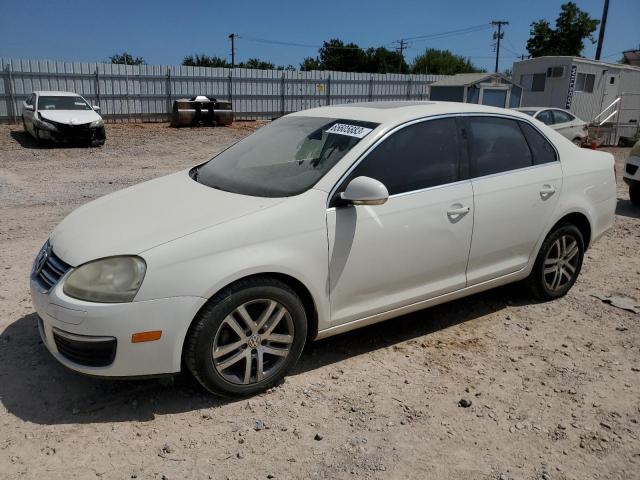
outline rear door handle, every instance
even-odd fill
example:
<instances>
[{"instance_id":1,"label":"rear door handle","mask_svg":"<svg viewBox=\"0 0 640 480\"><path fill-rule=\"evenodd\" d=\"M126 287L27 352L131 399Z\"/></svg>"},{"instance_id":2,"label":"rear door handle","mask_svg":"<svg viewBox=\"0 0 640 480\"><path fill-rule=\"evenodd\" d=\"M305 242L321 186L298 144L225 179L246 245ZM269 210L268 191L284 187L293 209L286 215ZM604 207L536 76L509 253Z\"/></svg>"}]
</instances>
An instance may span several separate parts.
<instances>
[{"instance_id":1,"label":"rear door handle","mask_svg":"<svg viewBox=\"0 0 640 480\"><path fill-rule=\"evenodd\" d=\"M556 188L551 185L547 184L543 185L540 191L540 195L543 200L545 200L549 198L554 194L556 190L554 189Z\"/></svg>"},{"instance_id":2,"label":"rear door handle","mask_svg":"<svg viewBox=\"0 0 640 480\"><path fill-rule=\"evenodd\" d=\"M463 216L470 212L470 207L458 203L451 206L447 211L447 215L451 221L455 221L459 220Z\"/></svg>"}]
</instances>

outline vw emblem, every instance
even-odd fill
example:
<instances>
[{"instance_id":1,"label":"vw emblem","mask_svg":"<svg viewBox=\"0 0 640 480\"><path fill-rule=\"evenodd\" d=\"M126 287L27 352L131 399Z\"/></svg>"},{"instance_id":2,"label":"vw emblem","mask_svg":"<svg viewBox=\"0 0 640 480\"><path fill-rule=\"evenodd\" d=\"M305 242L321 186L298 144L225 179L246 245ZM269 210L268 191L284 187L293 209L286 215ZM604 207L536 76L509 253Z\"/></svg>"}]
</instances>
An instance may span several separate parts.
<instances>
[{"instance_id":1,"label":"vw emblem","mask_svg":"<svg viewBox=\"0 0 640 480\"><path fill-rule=\"evenodd\" d=\"M37 276L41 272L45 265L51 250L51 246L47 243L41 250L35 260L34 265L34 272Z\"/></svg>"}]
</instances>

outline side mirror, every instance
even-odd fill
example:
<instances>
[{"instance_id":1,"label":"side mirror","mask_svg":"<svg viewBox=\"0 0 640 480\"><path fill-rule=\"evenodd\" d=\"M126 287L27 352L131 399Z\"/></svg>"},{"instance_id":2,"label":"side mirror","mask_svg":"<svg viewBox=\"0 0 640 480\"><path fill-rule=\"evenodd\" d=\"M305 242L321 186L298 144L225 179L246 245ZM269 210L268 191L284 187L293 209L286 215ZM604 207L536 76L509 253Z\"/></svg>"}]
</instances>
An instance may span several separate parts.
<instances>
[{"instance_id":1,"label":"side mirror","mask_svg":"<svg viewBox=\"0 0 640 480\"><path fill-rule=\"evenodd\" d=\"M100 111L100 107L95 105L93 107L94 112L95 111Z\"/></svg>"},{"instance_id":2,"label":"side mirror","mask_svg":"<svg viewBox=\"0 0 640 480\"><path fill-rule=\"evenodd\" d=\"M24 103L23 104L23 109L25 110L34 111L34 107L35 106Z\"/></svg>"},{"instance_id":3,"label":"side mirror","mask_svg":"<svg viewBox=\"0 0 640 480\"><path fill-rule=\"evenodd\" d=\"M388 199L389 193L385 185L379 181L369 177L363 176L355 178L349 182L344 192L340 193L340 198L345 201L354 205L380 205L385 203Z\"/></svg>"}]
</instances>

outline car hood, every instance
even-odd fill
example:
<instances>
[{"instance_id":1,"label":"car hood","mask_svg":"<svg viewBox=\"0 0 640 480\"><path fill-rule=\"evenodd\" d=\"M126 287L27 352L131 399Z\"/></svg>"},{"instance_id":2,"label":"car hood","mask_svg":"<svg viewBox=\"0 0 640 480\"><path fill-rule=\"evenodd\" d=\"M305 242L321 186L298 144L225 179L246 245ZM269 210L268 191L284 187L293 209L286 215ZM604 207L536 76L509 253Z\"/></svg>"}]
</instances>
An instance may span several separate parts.
<instances>
[{"instance_id":1,"label":"car hood","mask_svg":"<svg viewBox=\"0 0 640 480\"><path fill-rule=\"evenodd\" d=\"M44 119L59 123L70 125L81 125L95 121L101 118L95 111L91 110L40 110L39 113Z\"/></svg>"},{"instance_id":2,"label":"car hood","mask_svg":"<svg viewBox=\"0 0 640 480\"><path fill-rule=\"evenodd\" d=\"M139 254L153 247L190 234L273 206L283 201L283 198L267 198L246 196L214 189L198 183L190 177L187 170L156 179L113 193L88 203L69 214L52 232L51 241L55 253L66 262L74 266L99 258L116 255Z\"/></svg>"}]
</instances>

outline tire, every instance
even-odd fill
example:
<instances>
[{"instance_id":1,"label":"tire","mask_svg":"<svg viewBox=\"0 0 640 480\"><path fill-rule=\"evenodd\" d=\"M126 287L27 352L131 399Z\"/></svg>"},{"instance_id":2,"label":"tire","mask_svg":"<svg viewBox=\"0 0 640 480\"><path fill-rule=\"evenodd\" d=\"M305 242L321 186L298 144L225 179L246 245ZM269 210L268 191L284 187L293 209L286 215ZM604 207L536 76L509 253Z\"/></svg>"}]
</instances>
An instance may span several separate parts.
<instances>
[{"instance_id":1,"label":"tire","mask_svg":"<svg viewBox=\"0 0 640 480\"><path fill-rule=\"evenodd\" d=\"M576 146L581 147L582 147L583 142L582 138L578 137L577 137L572 140L572 141Z\"/></svg>"},{"instance_id":2,"label":"tire","mask_svg":"<svg viewBox=\"0 0 640 480\"><path fill-rule=\"evenodd\" d=\"M36 145L39 147L40 147L43 145L43 141L40 137L39 130L37 127L33 126L34 137Z\"/></svg>"},{"instance_id":3,"label":"tire","mask_svg":"<svg viewBox=\"0 0 640 480\"><path fill-rule=\"evenodd\" d=\"M575 225L568 223L563 223L550 233L542 244L532 271L526 282L528 289L534 298L544 301L560 298L568 292L575 282L580 272L584 256L584 239L580 231ZM561 262L552 263L555 258L561 259Z\"/></svg>"},{"instance_id":4,"label":"tire","mask_svg":"<svg viewBox=\"0 0 640 480\"><path fill-rule=\"evenodd\" d=\"M212 393L223 396L245 396L254 394L279 383L297 361L303 349L307 334L307 320L304 307L300 299L290 287L281 281L270 278L253 278L239 281L216 294L202 309L192 324L184 346L183 358L187 368L203 387ZM247 314L253 323L245 320Z\"/></svg>"},{"instance_id":5,"label":"tire","mask_svg":"<svg viewBox=\"0 0 640 480\"><path fill-rule=\"evenodd\" d=\"M635 205L639 207L640 207L640 184L636 184L629 187L629 194L631 202Z\"/></svg>"}]
</instances>

